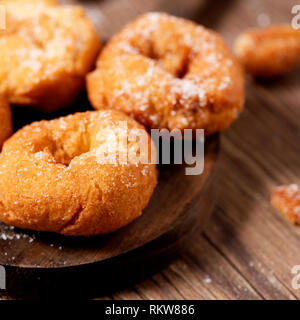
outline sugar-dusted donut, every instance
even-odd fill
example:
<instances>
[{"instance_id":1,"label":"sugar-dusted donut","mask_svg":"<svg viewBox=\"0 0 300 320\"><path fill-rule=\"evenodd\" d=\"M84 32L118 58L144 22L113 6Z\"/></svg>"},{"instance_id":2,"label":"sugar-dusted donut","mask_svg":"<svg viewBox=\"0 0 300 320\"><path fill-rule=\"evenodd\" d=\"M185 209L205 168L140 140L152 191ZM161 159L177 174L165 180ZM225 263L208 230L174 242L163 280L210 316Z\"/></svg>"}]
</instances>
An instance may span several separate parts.
<instances>
[{"instance_id":1,"label":"sugar-dusted donut","mask_svg":"<svg viewBox=\"0 0 300 320\"><path fill-rule=\"evenodd\" d=\"M122 110L146 126L152 128L183 129L187 128L192 129L202 128L209 134L226 129L237 117L243 107L244 95L244 79L242 69L222 40L216 33L187 20L160 13L150 13L140 17L125 28L111 39L98 58L96 70L89 74L87 80L87 87L90 100L95 109L110 108Z\"/></svg>"},{"instance_id":2,"label":"sugar-dusted donut","mask_svg":"<svg viewBox=\"0 0 300 320\"><path fill-rule=\"evenodd\" d=\"M54 0L0 0L0 5L6 8L6 30L0 30L0 93L7 96L11 104L28 105L46 111L52 111L71 104L79 92L84 86L86 74L91 70L100 48L100 41L91 23L86 17L83 10L80 6L59 6Z\"/></svg>"},{"instance_id":3,"label":"sugar-dusted donut","mask_svg":"<svg viewBox=\"0 0 300 320\"><path fill-rule=\"evenodd\" d=\"M287 73L297 66L300 60L300 31L294 29L288 25L273 25L273 26L248 30L239 35L235 42L234 49L235 52L240 61L248 72L255 77L277 77Z\"/></svg>"},{"instance_id":4,"label":"sugar-dusted donut","mask_svg":"<svg viewBox=\"0 0 300 320\"><path fill-rule=\"evenodd\" d=\"M0 94L0 152L2 148L2 146L5 141L12 133L12 127L11 110L7 100L3 97Z\"/></svg>"},{"instance_id":5,"label":"sugar-dusted donut","mask_svg":"<svg viewBox=\"0 0 300 320\"><path fill-rule=\"evenodd\" d=\"M300 225L300 187L296 184L292 184L290 185L286 185L275 188L272 192L271 202L274 207L278 209L281 213L287 217L287 219L293 223Z\"/></svg>"},{"instance_id":6,"label":"sugar-dusted donut","mask_svg":"<svg viewBox=\"0 0 300 320\"><path fill-rule=\"evenodd\" d=\"M55 232L66 235L79 236L85 236L108 233L116 230L126 225L139 216L149 201L157 182L157 173L155 165L138 161L127 161L121 162L119 157L113 159L112 154L121 150L139 152L137 140L132 139L126 144L127 136L122 140L119 135L120 124L125 124L131 134L138 132L144 133L151 149L155 153L155 146L151 145L151 138L142 126L134 120L122 113L111 110L103 110L76 114L54 120L37 122L27 126L17 132L5 143L0 158L0 219L7 224L27 229ZM115 133L117 138L118 144L112 143L112 138Z\"/></svg>"}]
</instances>

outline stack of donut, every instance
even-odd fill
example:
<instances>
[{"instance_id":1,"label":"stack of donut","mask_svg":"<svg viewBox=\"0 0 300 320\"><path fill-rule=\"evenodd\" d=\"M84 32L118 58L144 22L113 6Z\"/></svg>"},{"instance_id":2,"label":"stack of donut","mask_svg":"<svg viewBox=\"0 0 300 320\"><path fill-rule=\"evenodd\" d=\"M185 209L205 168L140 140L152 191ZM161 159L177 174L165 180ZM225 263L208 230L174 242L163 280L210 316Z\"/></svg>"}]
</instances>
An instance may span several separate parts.
<instances>
[{"instance_id":1,"label":"stack of donut","mask_svg":"<svg viewBox=\"0 0 300 320\"><path fill-rule=\"evenodd\" d=\"M130 130L145 133L149 143L151 139L143 125L148 128L171 129L204 129L207 135L224 130L235 120L243 107L244 95L244 82L242 69L219 35L192 22L165 14L155 13L146 14L127 26L110 40L98 57L96 69L89 74L100 49L100 40L80 7L59 6L52 0L33 0L11 1L3 0L0 4L7 7L7 30L0 32L0 94L7 98L0 98L0 119L2 123L0 142L4 141L11 132L10 112L8 103L34 107L49 112L70 105L81 90L87 74L87 89L91 103L97 111L81 113L49 121L35 122L21 129L5 142L0 157L0 219L7 224L28 229L53 232L75 236L87 236L112 232L126 225L139 216L149 201L157 182L157 172L155 164L138 162L124 164L117 160L113 163L103 162L101 157L107 150L118 151L111 144L111 136L119 130L120 122L125 122ZM134 140L129 146L120 144L125 149L138 147ZM156 150L150 142L152 154Z\"/></svg>"}]
</instances>

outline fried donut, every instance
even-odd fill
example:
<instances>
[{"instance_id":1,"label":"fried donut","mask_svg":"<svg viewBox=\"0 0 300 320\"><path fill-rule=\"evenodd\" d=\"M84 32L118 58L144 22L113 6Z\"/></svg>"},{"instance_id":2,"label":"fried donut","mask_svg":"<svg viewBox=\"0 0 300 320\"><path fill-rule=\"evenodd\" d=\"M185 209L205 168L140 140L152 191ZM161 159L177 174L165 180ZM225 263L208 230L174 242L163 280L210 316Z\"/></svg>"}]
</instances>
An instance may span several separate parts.
<instances>
[{"instance_id":1,"label":"fried donut","mask_svg":"<svg viewBox=\"0 0 300 320\"><path fill-rule=\"evenodd\" d=\"M122 113L112 110L105 110L80 113L55 120L36 122L23 128L16 133L5 143L0 158L0 219L7 224L26 229L55 232L73 236L85 236L108 233L116 230L126 225L139 216L149 201L157 182L157 173L155 164L145 164L138 162L105 161L104 154L109 152L108 159L115 152L121 149L135 150L137 143L131 140L126 147L124 140L120 138L121 144L116 147L112 146L112 134L118 135L120 122L126 122L129 132L142 131L150 142L151 138L142 126L134 120ZM155 147L152 143L151 149L155 152Z\"/></svg>"},{"instance_id":2,"label":"fried donut","mask_svg":"<svg viewBox=\"0 0 300 320\"><path fill-rule=\"evenodd\" d=\"M248 30L239 35L235 42L234 50L238 58L248 72L255 77L277 77L286 74L296 67L300 59L300 31L292 28L288 25L276 25L259 29Z\"/></svg>"},{"instance_id":3,"label":"fried donut","mask_svg":"<svg viewBox=\"0 0 300 320\"><path fill-rule=\"evenodd\" d=\"M112 38L98 58L96 70L89 74L87 78L87 86L89 98L95 109L108 108L119 109L131 116L149 128L186 129L204 128L207 135L226 129L237 117L243 106L244 96L244 82L243 73L240 66L222 40L216 33L185 19L175 17L161 13L150 13L140 17Z\"/></svg>"},{"instance_id":4,"label":"fried donut","mask_svg":"<svg viewBox=\"0 0 300 320\"><path fill-rule=\"evenodd\" d=\"M86 74L91 70L100 49L100 41L91 23L86 17L82 8L78 6L59 6L54 0L0 0L0 4L6 8L6 29L0 32L0 94L6 95L12 104L27 105L49 112L70 105L84 85Z\"/></svg>"},{"instance_id":5,"label":"fried donut","mask_svg":"<svg viewBox=\"0 0 300 320\"><path fill-rule=\"evenodd\" d=\"M271 200L272 205L276 208L283 214L287 217L287 219L293 223L300 225L300 187L296 184L290 184L292 185L282 186L273 189Z\"/></svg>"},{"instance_id":6,"label":"fried donut","mask_svg":"<svg viewBox=\"0 0 300 320\"><path fill-rule=\"evenodd\" d=\"M0 129L0 151L2 148L2 146L5 141L12 133L12 125L11 112L10 107L7 101L4 97L0 96L0 124L1 122Z\"/></svg>"}]
</instances>

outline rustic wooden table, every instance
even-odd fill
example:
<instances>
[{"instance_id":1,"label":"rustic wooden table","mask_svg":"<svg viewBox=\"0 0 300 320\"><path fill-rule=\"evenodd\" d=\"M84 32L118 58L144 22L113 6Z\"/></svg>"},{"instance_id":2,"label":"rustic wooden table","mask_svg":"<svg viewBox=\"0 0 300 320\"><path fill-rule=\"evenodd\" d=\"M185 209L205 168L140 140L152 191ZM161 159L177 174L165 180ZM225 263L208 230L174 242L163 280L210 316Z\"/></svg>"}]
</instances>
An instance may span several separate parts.
<instances>
[{"instance_id":1,"label":"rustic wooden table","mask_svg":"<svg viewBox=\"0 0 300 320\"><path fill-rule=\"evenodd\" d=\"M289 224L270 204L270 192L272 187L282 184L300 182L300 131L298 121L300 117L299 69L281 79L266 84L247 79L247 97L244 111L239 119L222 137L219 178L219 198L217 206L204 234L199 234L186 252L182 254L165 269L149 278L130 287L98 299L299 299L300 290L293 290L291 282L294 276L291 272L292 267L300 263L300 256L298 249L300 242L300 228ZM226 41L231 46L234 39L245 28L281 22L290 22L292 18L291 9L295 2L291 0L239 0L207 1L201 4L197 10L182 9L182 16L188 17L221 33ZM141 11L158 9L160 4L162 9L180 15L178 8L179 1L169 1L170 7L163 1L122 1L129 11L121 17L115 15L120 12L118 0L108 1L82 1L88 9L88 13L103 31L104 37L109 37L119 23L123 23L128 17L132 18ZM186 5L194 6L197 1L187 0ZM138 7L133 3L139 3Z\"/></svg>"},{"instance_id":2,"label":"rustic wooden table","mask_svg":"<svg viewBox=\"0 0 300 320\"><path fill-rule=\"evenodd\" d=\"M300 130L299 126L300 112L300 68L283 78L269 83L260 83L247 79L247 97L244 111L239 119L222 137L219 180L219 201L205 233L201 235L191 244L190 248L167 268L154 276L127 289L115 293L105 299L296 299L300 297L300 290L294 290L291 285L292 277L291 268L300 263L300 228L289 224L270 204L270 191L273 186L288 183L300 182ZM255 0L241 0L239 1L208 1L197 11L191 14L190 18L220 32L230 47L237 34L246 28L271 23L290 22L292 18L291 9L296 1L269 0L265 1Z\"/></svg>"}]
</instances>

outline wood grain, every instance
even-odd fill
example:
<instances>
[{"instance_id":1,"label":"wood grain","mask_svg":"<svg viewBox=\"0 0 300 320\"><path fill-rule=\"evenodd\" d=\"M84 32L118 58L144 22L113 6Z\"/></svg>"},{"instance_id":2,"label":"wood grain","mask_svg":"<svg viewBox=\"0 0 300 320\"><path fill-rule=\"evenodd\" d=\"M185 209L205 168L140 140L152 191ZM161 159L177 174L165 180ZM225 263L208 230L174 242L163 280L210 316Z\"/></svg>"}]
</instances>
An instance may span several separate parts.
<instances>
[{"instance_id":1,"label":"wood grain","mask_svg":"<svg viewBox=\"0 0 300 320\"><path fill-rule=\"evenodd\" d=\"M170 266L154 276L127 289L116 293L111 298L128 299L133 291L136 297L151 299L163 296L168 299L299 299L300 292L291 287L292 276L291 267L300 263L299 249L300 239L300 229L287 222L270 204L270 191L273 186L285 183L300 182L300 131L299 127L300 111L299 68L282 79L267 83L260 83L247 78L247 97L245 110L240 118L222 137L222 149L220 161L219 203L204 235L199 235L186 253L181 255ZM262 16L270 19L271 23L289 22L291 18L291 9L295 1L265 1L241 0L239 1L209 1L200 13L196 13L190 17L220 32L230 46L239 32L247 28L258 26L258 21Z\"/></svg>"},{"instance_id":2,"label":"wood grain","mask_svg":"<svg viewBox=\"0 0 300 320\"><path fill-rule=\"evenodd\" d=\"M293 265L300 264L299 248L300 238L300 229L288 223L270 204L270 191L273 186L285 183L300 182L300 131L299 127L300 109L299 68L282 79L267 83L256 82L251 79L247 79L247 97L245 110L240 118L222 137L222 149L220 162L219 199L217 207L204 235L198 234L186 252L180 255L166 268L152 276L127 287L105 295L99 295L98 299L300 299L300 291L294 290L291 285L292 278L291 269ZM291 0L226 0L206 1L191 11L180 14L216 30L222 34L227 43L231 46L238 33L249 27L257 27L259 21L268 21L278 23L291 21L291 8L296 2ZM107 5L108 1L82 1L89 6L89 12L101 27L93 8L97 7L99 13L103 4ZM136 15L136 8L133 4L124 14L129 16ZM103 34L111 35L108 21L106 22ZM167 6L164 11L170 11ZM127 4L134 3L129 0Z\"/></svg>"}]
</instances>

